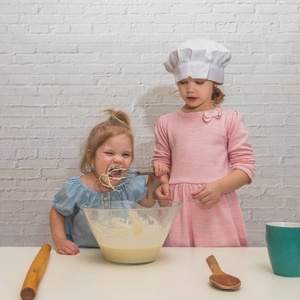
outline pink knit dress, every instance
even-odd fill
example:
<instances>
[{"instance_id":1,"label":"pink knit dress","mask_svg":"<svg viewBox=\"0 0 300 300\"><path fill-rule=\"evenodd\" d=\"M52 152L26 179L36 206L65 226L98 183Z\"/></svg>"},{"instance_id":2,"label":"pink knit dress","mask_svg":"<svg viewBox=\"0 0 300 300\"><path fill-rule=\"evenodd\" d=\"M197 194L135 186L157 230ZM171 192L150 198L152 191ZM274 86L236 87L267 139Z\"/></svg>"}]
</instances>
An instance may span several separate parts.
<instances>
[{"instance_id":1,"label":"pink knit dress","mask_svg":"<svg viewBox=\"0 0 300 300\"><path fill-rule=\"evenodd\" d=\"M160 117L155 128L155 145L153 161L163 162L169 167L170 173L169 181L171 194L174 200L184 203L165 242L164 246L183 247L225 247L248 246L242 211L235 192L229 193L222 196L218 204L209 209L204 209L199 201L192 199L191 193L198 189L204 184L215 181L229 174L230 170L239 169L247 173L252 181L255 169L253 152L248 140L248 134L244 126L242 117L238 112L216 106L213 110L185 113L180 110Z\"/></svg>"}]
</instances>

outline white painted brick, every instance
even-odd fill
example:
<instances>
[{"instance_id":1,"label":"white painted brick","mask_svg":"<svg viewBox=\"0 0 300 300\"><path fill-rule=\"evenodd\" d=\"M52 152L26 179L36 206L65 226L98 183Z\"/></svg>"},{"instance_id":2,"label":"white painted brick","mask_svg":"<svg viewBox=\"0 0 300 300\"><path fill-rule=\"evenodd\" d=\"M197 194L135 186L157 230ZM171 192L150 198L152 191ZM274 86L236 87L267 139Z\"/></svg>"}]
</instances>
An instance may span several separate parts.
<instances>
[{"instance_id":1,"label":"white painted brick","mask_svg":"<svg viewBox=\"0 0 300 300\"><path fill-rule=\"evenodd\" d=\"M18 23L19 19L19 16L14 14L5 14L1 15L1 22L3 22L3 24L11 24Z\"/></svg>"},{"instance_id":2,"label":"white painted brick","mask_svg":"<svg viewBox=\"0 0 300 300\"><path fill-rule=\"evenodd\" d=\"M40 175L38 174L40 173L39 169L24 170L14 169L8 169L4 171L6 172L1 174L0 173L0 178L9 179L16 179L25 178L29 179L34 178L39 178Z\"/></svg>"},{"instance_id":3,"label":"white painted brick","mask_svg":"<svg viewBox=\"0 0 300 300\"><path fill-rule=\"evenodd\" d=\"M290 24L285 24L281 25L280 30L281 28L281 32L285 33L286 32L297 32L298 34L299 30L299 24L295 23L288 23Z\"/></svg>"},{"instance_id":4,"label":"white painted brick","mask_svg":"<svg viewBox=\"0 0 300 300\"><path fill-rule=\"evenodd\" d=\"M242 13L253 14L255 10L255 6L252 4L246 4L244 3L243 5L239 4L233 4L229 5L226 3L222 4L216 5L214 7L214 13L229 13L233 12L238 13Z\"/></svg>"},{"instance_id":5,"label":"white painted brick","mask_svg":"<svg viewBox=\"0 0 300 300\"><path fill-rule=\"evenodd\" d=\"M21 18L22 22L30 24L53 24L62 24L64 21L64 16L56 14L45 14L41 13L41 14L32 15L24 14Z\"/></svg>"},{"instance_id":6,"label":"white painted brick","mask_svg":"<svg viewBox=\"0 0 300 300\"><path fill-rule=\"evenodd\" d=\"M199 2L201 3L196 3L187 5L183 5L181 4L172 6L171 11L172 14L177 15L185 14L190 15L190 12L193 11L193 13L209 14L213 12L211 6L206 4L207 3L203 3ZM215 12L215 8L219 6L215 6L214 9Z\"/></svg>"},{"instance_id":7,"label":"white painted brick","mask_svg":"<svg viewBox=\"0 0 300 300\"><path fill-rule=\"evenodd\" d=\"M171 9L172 8L168 5L164 5L167 3L163 2L159 2L161 3L158 3L149 7L149 5L144 5L132 6L128 7L128 12L134 14L143 14L141 15L148 14L153 14L151 15L158 13L169 13ZM152 3L154 2L152 1L151 1Z\"/></svg>"},{"instance_id":8,"label":"white painted brick","mask_svg":"<svg viewBox=\"0 0 300 300\"><path fill-rule=\"evenodd\" d=\"M287 5L281 4L283 5L274 5L274 3L269 3L271 4L261 4L257 5L256 10L257 13L262 14L266 13L267 14L280 14L285 13L283 14L295 13L297 12L299 8L299 3L297 6L295 2L293 6L292 4Z\"/></svg>"},{"instance_id":9,"label":"white painted brick","mask_svg":"<svg viewBox=\"0 0 300 300\"><path fill-rule=\"evenodd\" d=\"M1 3L1 14L4 15L13 15L22 13L27 14L34 14L38 13L39 9L37 6L29 5L18 5L18 3L12 3L15 2L19 2L17 1L6 1L2 0Z\"/></svg>"},{"instance_id":10,"label":"white painted brick","mask_svg":"<svg viewBox=\"0 0 300 300\"><path fill-rule=\"evenodd\" d=\"M168 0L117 0L111 1L91 0L87 3L77 0L30 0L11 1L3 0L1 4L0 49L0 133L0 169L0 246L38 246L43 243L52 243L48 223L48 215L54 196L67 178L79 175L79 164L81 157L81 146L92 127L106 118L100 114L102 110L112 105L127 112L132 119L136 154L134 166L143 167L150 165L154 147L154 126L159 116L179 109L184 103L176 92L173 76L166 72L162 64L169 52L186 39L202 36L217 40L229 48L232 53L232 61L226 69L224 89L226 96L223 106L240 111L244 118L256 158L257 171L252 184L237 191L241 203L250 245L265 246L265 222L274 220L299 221L300 139L299 129L300 111L299 99L300 87L298 76L300 55L299 28L297 23L299 4L296 0L283 1L269 0L216 1Z\"/></svg>"},{"instance_id":11,"label":"white painted brick","mask_svg":"<svg viewBox=\"0 0 300 300\"><path fill-rule=\"evenodd\" d=\"M9 225L8 223L6 224L2 224L0 223L1 224L0 228L0 232L1 236L3 234L9 234L13 235L20 234L21 230L19 224L11 224L11 221ZM6 218L8 217L3 217Z\"/></svg>"},{"instance_id":12,"label":"white painted brick","mask_svg":"<svg viewBox=\"0 0 300 300\"><path fill-rule=\"evenodd\" d=\"M58 14L67 15L82 14L84 6L83 5L79 5L74 3L76 5L69 5L65 2L67 1L50 1L52 5L47 5L45 10L41 11L44 13L49 15ZM55 5L55 2L57 2L57 5Z\"/></svg>"},{"instance_id":13,"label":"white painted brick","mask_svg":"<svg viewBox=\"0 0 300 300\"><path fill-rule=\"evenodd\" d=\"M24 225L22 234L23 233L25 235L38 234L42 233L45 234L49 234L50 230L49 228L49 224L48 223L44 224L39 223L40 224L32 224ZM46 215L43 216L46 220L48 216ZM36 221L38 222L38 220Z\"/></svg>"},{"instance_id":14,"label":"white painted brick","mask_svg":"<svg viewBox=\"0 0 300 300\"><path fill-rule=\"evenodd\" d=\"M34 26L30 26L29 29L30 34L46 34L50 32L49 25L39 25L35 24Z\"/></svg>"}]
</instances>

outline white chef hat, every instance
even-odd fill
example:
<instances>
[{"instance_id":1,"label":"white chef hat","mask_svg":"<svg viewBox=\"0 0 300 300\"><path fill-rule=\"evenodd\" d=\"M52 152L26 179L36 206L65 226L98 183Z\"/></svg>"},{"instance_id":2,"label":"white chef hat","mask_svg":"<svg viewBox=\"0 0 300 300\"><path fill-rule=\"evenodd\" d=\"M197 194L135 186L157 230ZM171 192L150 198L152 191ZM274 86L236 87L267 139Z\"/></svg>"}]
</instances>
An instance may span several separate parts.
<instances>
[{"instance_id":1,"label":"white chef hat","mask_svg":"<svg viewBox=\"0 0 300 300\"><path fill-rule=\"evenodd\" d=\"M206 79L222 84L224 81L224 69L230 61L231 57L229 50L217 42L203 38L199 38L186 41L180 45L177 49L169 54L169 59L163 63L167 71L174 74L176 83L181 80L189 77L193 78Z\"/></svg>"}]
</instances>

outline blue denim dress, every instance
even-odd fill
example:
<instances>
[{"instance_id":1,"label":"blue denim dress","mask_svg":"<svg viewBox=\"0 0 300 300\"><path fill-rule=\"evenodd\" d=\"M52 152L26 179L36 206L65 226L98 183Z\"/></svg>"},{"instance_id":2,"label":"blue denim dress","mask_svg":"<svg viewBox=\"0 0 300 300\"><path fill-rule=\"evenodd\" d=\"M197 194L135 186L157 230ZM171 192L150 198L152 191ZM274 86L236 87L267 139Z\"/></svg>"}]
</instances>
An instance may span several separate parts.
<instances>
[{"instance_id":1,"label":"blue denim dress","mask_svg":"<svg viewBox=\"0 0 300 300\"><path fill-rule=\"evenodd\" d=\"M66 217L66 226L65 228L67 239L72 241L80 247L92 247L99 248L99 247L80 208L80 205L94 203L103 203L108 205L113 204L113 200L133 200L137 202L145 197L147 193L147 189L144 176L136 176L132 181L119 187L117 191L112 191L104 193L99 193L92 190L83 183L80 175L69 179L66 181L61 189L55 196L53 205L57 212Z\"/></svg>"}]
</instances>

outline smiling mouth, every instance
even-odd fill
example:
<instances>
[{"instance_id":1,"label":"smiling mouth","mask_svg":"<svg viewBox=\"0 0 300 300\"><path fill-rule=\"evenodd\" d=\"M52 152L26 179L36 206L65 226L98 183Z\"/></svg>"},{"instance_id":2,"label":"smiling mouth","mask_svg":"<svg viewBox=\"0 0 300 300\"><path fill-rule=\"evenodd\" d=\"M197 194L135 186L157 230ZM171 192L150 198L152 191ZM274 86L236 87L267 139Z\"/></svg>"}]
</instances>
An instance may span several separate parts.
<instances>
[{"instance_id":1,"label":"smiling mouth","mask_svg":"<svg viewBox=\"0 0 300 300\"><path fill-rule=\"evenodd\" d=\"M119 180L123 178L124 176L124 172L126 173L124 168L120 165L110 165L107 171L108 178L111 180Z\"/></svg>"},{"instance_id":2,"label":"smiling mouth","mask_svg":"<svg viewBox=\"0 0 300 300\"><path fill-rule=\"evenodd\" d=\"M112 169L109 174L109 178L117 178L121 176L122 171L119 169Z\"/></svg>"},{"instance_id":3,"label":"smiling mouth","mask_svg":"<svg viewBox=\"0 0 300 300\"><path fill-rule=\"evenodd\" d=\"M119 178L121 175L121 171L116 172L114 173L109 175L109 178L112 179Z\"/></svg>"}]
</instances>

